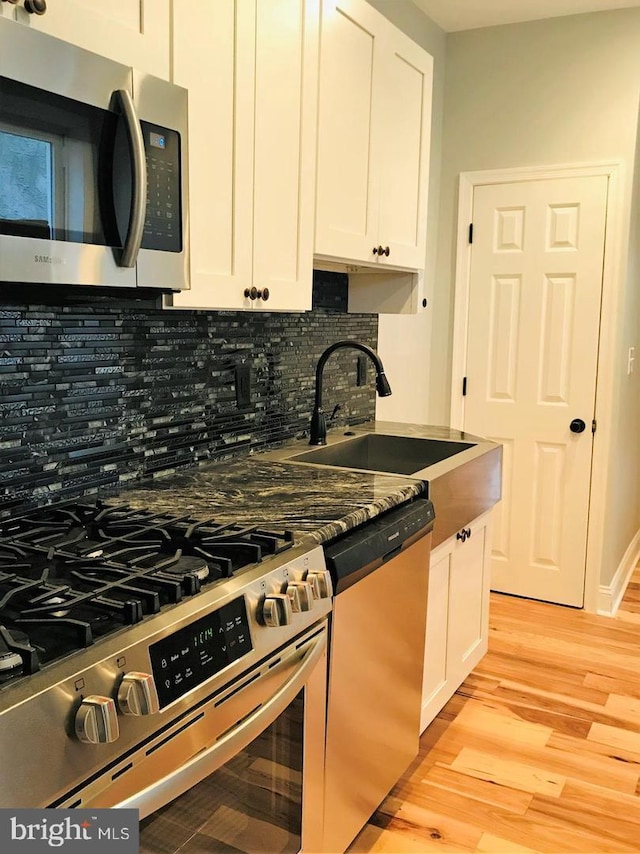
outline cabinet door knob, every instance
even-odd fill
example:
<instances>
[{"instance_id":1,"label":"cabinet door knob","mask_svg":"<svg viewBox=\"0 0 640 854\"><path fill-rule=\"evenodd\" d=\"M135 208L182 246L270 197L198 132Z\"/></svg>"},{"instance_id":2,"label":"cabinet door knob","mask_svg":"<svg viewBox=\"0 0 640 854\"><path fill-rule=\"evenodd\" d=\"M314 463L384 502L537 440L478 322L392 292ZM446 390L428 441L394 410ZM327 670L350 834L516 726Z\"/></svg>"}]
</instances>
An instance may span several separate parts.
<instances>
[{"instance_id":1,"label":"cabinet door knob","mask_svg":"<svg viewBox=\"0 0 640 854\"><path fill-rule=\"evenodd\" d=\"M372 251L374 255L377 255L380 248L381 249L383 248L381 247L373 247L373 249Z\"/></svg>"},{"instance_id":2,"label":"cabinet door knob","mask_svg":"<svg viewBox=\"0 0 640 854\"><path fill-rule=\"evenodd\" d=\"M24 8L29 14L44 15L47 9L46 0L24 0Z\"/></svg>"},{"instance_id":3,"label":"cabinet door knob","mask_svg":"<svg viewBox=\"0 0 640 854\"><path fill-rule=\"evenodd\" d=\"M388 246L384 247L379 247L379 254L383 254L388 257L390 254L390 248L391 247Z\"/></svg>"},{"instance_id":4,"label":"cabinet door knob","mask_svg":"<svg viewBox=\"0 0 640 854\"><path fill-rule=\"evenodd\" d=\"M269 299L270 293L269 289L266 286L262 291L262 299L263 301L267 301Z\"/></svg>"},{"instance_id":5,"label":"cabinet door knob","mask_svg":"<svg viewBox=\"0 0 640 854\"><path fill-rule=\"evenodd\" d=\"M250 288L245 288L244 293L245 298L249 298L254 301L256 298L260 298L261 292L254 286Z\"/></svg>"}]
</instances>

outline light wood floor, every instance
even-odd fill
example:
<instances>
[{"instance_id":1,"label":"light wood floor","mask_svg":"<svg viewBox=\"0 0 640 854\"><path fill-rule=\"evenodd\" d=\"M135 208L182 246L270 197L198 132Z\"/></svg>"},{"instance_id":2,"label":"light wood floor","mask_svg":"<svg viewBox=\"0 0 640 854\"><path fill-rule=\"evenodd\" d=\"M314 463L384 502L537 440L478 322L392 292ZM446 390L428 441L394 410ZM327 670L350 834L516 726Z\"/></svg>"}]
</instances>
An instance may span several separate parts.
<instances>
[{"instance_id":1,"label":"light wood floor","mask_svg":"<svg viewBox=\"0 0 640 854\"><path fill-rule=\"evenodd\" d=\"M561 607L492 593L489 652L422 736L419 757L383 803L349 850L398 854L421 852L487 852L494 854L525 852L640 852L640 569L636 569L616 618L600 617Z\"/></svg>"}]
</instances>

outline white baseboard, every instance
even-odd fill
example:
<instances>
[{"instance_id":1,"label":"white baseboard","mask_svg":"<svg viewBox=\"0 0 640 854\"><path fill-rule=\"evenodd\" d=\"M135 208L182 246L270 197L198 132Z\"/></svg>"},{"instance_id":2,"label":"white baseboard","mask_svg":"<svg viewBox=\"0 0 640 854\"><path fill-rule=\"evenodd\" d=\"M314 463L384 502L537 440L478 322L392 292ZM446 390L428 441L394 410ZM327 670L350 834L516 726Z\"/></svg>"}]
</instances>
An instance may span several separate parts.
<instances>
[{"instance_id":1,"label":"white baseboard","mask_svg":"<svg viewBox=\"0 0 640 854\"><path fill-rule=\"evenodd\" d=\"M607 616L615 616L632 574L640 558L640 529L630 543L609 585L599 585L597 614Z\"/></svg>"}]
</instances>

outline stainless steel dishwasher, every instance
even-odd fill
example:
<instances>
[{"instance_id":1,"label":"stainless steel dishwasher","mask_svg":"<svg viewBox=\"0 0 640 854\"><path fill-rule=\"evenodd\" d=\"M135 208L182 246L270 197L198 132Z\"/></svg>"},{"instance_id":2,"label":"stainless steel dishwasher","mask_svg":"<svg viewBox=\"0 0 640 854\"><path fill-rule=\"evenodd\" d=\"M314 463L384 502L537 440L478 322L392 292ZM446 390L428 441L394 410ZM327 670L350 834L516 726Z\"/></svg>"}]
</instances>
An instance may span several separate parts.
<instances>
[{"instance_id":1,"label":"stainless steel dishwasher","mask_svg":"<svg viewBox=\"0 0 640 854\"><path fill-rule=\"evenodd\" d=\"M390 511L325 547L325 557L334 582L334 606L331 620L325 766L324 852L343 852L418 753L431 533L435 516L432 502L421 498Z\"/></svg>"}]
</instances>

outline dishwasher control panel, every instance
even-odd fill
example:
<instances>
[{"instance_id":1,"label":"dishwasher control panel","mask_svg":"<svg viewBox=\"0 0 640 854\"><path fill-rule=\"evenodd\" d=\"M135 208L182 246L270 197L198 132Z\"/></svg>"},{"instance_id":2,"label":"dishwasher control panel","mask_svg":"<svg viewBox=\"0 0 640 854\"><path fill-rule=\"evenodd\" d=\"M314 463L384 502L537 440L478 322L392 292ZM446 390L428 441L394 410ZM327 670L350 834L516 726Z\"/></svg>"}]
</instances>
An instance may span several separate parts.
<instances>
[{"instance_id":1,"label":"dishwasher control panel","mask_svg":"<svg viewBox=\"0 0 640 854\"><path fill-rule=\"evenodd\" d=\"M428 499L418 498L413 501L395 508L367 522L325 547L325 559L333 580L334 592L338 594L419 538L431 532L435 518L434 504Z\"/></svg>"}]
</instances>

